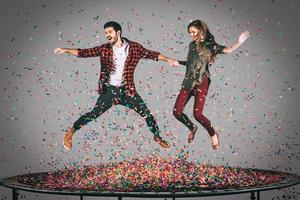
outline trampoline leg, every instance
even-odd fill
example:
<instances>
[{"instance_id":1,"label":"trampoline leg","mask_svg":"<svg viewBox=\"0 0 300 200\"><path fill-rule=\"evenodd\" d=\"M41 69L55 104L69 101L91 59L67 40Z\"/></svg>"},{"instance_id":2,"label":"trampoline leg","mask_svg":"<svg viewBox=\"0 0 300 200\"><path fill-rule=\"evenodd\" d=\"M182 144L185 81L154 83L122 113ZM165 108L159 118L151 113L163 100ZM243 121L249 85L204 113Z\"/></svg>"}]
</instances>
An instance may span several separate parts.
<instances>
[{"instance_id":1,"label":"trampoline leg","mask_svg":"<svg viewBox=\"0 0 300 200\"><path fill-rule=\"evenodd\" d=\"M118 200L122 200L122 196L118 196Z\"/></svg>"},{"instance_id":2,"label":"trampoline leg","mask_svg":"<svg viewBox=\"0 0 300 200\"><path fill-rule=\"evenodd\" d=\"M13 200L18 200L18 193L17 189L13 189L12 191L13 195Z\"/></svg>"},{"instance_id":3,"label":"trampoline leg","mask_svg":"<svg viewBox=\"0 0 300 200\"><path fill-rule=\"evenodd\" d=\"M255 196L255 192L253 191L252 190L250 198L251 200L255 200L256 199Z\"/></svg>"},{"instance_id":4,"label":"trampoline leg","mask_svg":"<svg viewBox=\"0 0 300 200\"><path fill-rule=\"evenodd\" d=\"M171 198L174 200L175 200L175 197Z\"/></svg>"},{"instance_id":5,"label":"trampoline leg","mask_svg":"<svg viewBox=\"0 0 300 200\"><path fill-rule=\"evenodd\" d=\"M257 200L260 200L260 191L257 191Z\"/></svg>"},{"instance_id":6,"label":"trampoline leg","mask_svg":"<svg viewBox=\"0 0 300 200\"><path fill-rule=\"evenodd\" d=\"M83 196L80 196L80 200L83 200Z\"/></svg>"}]
</instances>

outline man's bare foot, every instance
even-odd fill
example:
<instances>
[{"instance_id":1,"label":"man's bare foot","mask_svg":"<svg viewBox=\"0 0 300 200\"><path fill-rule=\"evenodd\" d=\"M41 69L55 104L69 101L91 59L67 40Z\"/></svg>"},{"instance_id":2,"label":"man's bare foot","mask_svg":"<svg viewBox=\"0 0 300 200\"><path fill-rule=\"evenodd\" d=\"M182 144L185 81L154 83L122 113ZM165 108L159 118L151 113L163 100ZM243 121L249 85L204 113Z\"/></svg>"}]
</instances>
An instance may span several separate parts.
<instances>
[{"instance_id":1,"label":"man's bare foot","mask_svg":"<svg viewBox=\"0 0 300 200\"><path fill-rule=\"evenodd\" d=\"M218 133L215 133L212 137L211 135L212 147L214 150L215 150L219 148L219 137Z\"/></svg>"},{"instance_id":2,"label":"man's bare foot","mask_svg":"<svg viewBox=\"0 0 300 200\"><path fill-rule=\"evenodd\" d=\"M68 128L68 129L64 136L63 144L65 149L70 150L71 150L72 146L72 137L75 132L75 130L72 126L72 128Z\"/></svg>"},{"instance_id":3,"label":"man's bare foot","mask_svg":"<svg viewBox=\"0 0 300 200\"><path fill-rule=\"evenodd\" d=\"M166 149L169 149L170 148L170 144L166 141L161 138L160 136L154 136L154 141L156 142L162 147Z\"/></svg>"},{"instance_id":4,"label":"man's bare foot","mask_svg":"<svg viewBox=\"0 0 300 200\"><path fill-rule=\"evenodd\" d=\"M194 139L195 134L197 130L198 129L196 125L194 125L194 127L190 132L188 136L188 143L191 143Z\"/></svg>"}]
</instances>

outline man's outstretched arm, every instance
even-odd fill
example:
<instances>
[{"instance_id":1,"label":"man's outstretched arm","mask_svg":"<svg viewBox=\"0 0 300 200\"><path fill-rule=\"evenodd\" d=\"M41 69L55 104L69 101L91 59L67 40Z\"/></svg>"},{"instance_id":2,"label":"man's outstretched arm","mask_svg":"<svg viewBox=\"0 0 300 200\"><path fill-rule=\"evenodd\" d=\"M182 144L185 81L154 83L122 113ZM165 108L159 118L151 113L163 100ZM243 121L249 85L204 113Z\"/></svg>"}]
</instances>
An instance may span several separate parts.
<instances>
[{"instance_id":1,"label":"man's outstretched arm","mask_svg":"<svg viewBox=\"0 0 300 200\"><path fill-rule=\"evenodd\" d=\"M140 46L141 54L141 58L143 58L155 60L164 61L168 63L169 65L174 67L179 66L179 64L177 60L174 60L167 57L161 54L160 52L154 51L147 49L140 45L139 48Z\"/></svg>"},{"instance_id":2,"label":"man's outstretched arm","mask_svg":"<svg viewBox=\"0 0 300 200\"><path fill-rule=\"evenodd\" d=\"M85 57L83 58L91 57L95 57L100 56L101 52L101 47L99 46L96 47L84 49L77 49L65 48L61 48L57 47L54 51L55 54L60 54L65 53L79 57Z\"/></svg>"},{"instance_id":3,"label":"man's outstretched arm","mask_svg":"<svg viewBox=\"0 0 300 200\"><path fill-rule=\"evenodd\" d=\"M78 49L64 48L63 48L58 47L54 49L54 54L61 54L66 53L71 55L78 56L79 52L79 51Z\"/></svg>"},{"instance_id":4,"label":"man's outstretched arm","mask_svg":"<svg viewBox=\"0 0 300 200\"><path fill-rule=\"evenodd\" d=\"M180 65L179 64L177 60L174 60L167 57L161 54L158 55L158 60L167 62L170 66L176 67Z\"/></svg>"}]
</instances>

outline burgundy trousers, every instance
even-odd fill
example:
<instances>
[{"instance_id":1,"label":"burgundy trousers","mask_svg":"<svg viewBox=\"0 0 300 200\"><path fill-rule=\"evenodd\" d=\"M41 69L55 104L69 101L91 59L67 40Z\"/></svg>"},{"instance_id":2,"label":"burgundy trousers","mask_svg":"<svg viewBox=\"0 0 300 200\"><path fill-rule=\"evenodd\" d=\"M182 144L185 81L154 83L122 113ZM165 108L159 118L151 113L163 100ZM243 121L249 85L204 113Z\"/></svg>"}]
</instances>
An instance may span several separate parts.
<instances>
[{"instance_id":1,"label":"burgundy trousers","mask_svg":"<svg viewBox=\"0 0 300 200\"><path fill-rule=\"evenodd\" d=\"M203 115L203 109L208 91L209 85L209 78L205 76L202 81L200 85L195 85L194 88L190 89L185 89L183 88L180 92L175 103L173 111L174 116L188 128L191 130L193 129L195 125L192 122L183 112L186 105L191 97L194 96L195 98L193 112L193 114L195 118L208 132L211 137L215 134L215 130L214 129L211 125L211 123L209 119Z\"/></svg>"}]
</instances>

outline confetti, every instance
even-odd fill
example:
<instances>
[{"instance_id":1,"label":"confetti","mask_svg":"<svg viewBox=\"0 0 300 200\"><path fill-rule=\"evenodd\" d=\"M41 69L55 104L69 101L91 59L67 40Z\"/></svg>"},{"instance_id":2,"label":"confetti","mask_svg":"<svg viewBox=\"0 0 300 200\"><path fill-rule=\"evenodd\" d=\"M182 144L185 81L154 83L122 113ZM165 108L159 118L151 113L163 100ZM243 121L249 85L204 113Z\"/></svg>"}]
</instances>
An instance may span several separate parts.
<instances>
[{"instance_id":1,"label":"confetti","mask_svg":"<svg viewBox=\"0 0 300 200\"><path fill-rule=\"evenodd\" d=\"M44 189L68 190L72 190L123 192L138 192L149 191L162 192L191 191L219 189L227 189L248 187L255 187L279 182L289 177L289 174L278 172L274 172L258 170L219 166L214 166L210 164L202 164L187 161L188 155L183 153L182 156L177 158L169 157L167 160L160 156L150 156L138 159L136 158L114 163L100 164L94 166L88 165L81 167L71 167L53 172L34 174L22 175L18 177L18 182L24 184Z\"/></svg>"}]
</instances>

